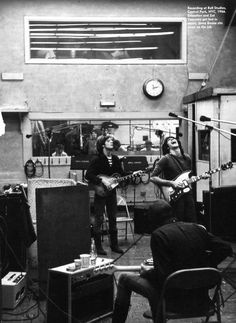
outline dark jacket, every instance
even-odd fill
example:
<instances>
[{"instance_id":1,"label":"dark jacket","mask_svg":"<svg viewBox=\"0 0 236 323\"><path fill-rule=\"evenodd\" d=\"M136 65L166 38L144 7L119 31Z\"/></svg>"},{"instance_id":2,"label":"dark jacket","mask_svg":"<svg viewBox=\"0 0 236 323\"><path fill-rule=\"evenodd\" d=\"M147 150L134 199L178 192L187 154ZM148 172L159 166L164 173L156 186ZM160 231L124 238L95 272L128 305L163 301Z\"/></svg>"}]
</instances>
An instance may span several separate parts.
<instances>
[{"instance_id":1,"label":"dark jacket","mask_svg":"<svg viewBox=\"0 0 236 323\"><path fill-rule=\"evenodd\" d=\"M90 163L86 172L85 177L89 182L96 185L100 183L101 179L96 176L101 175L112 176L112 175L117 173L122 176L125 175L125 174L122 168L120 160L117 155L112 155L112 166L110 166L107 157L103 154L100 155L95 157Z\"/></svg>"},{"instance_id":2,"label":"dark jacket","mask_svg":"<svg viewBox=\"0 0 236 323\"><path fill-rule=\"evenodd\" d=\"M148 272L146 277L161 286L168 275L177 270L198 267L204 267L208 266L215 267L228 256L232 256L232 249L230 244L211 234L202 226L194 223L177 222L164 225L154 231L151 236L151 247L154 264L154 269Z\"/></svg>"}]
</instances>

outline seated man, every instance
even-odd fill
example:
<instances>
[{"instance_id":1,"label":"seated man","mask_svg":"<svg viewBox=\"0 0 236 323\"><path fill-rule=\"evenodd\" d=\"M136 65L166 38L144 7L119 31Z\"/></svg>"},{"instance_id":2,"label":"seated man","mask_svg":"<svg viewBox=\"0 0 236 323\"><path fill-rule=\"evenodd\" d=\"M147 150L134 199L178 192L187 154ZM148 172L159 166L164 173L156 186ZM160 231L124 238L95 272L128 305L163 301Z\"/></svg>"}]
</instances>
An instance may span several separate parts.
<instances>
[{"instance_id":1,"label":"seated man","mask_svg":"<svg viewBox=\"0 0 236 323\"><path fill-rule=\"evenodd\" d=\"M131 294L133 291L147 298L149 302L152 312L152 316L155 317L157 305L164 280L173 272L181 269L210 266L215 267L228 256L232 255L232 247L227 243L207 232L204 227L195 223L178 222L173 216L171 207L165 200L159 200L149 208L149 221L152 234L150 243L153 259L154 267L147 271L141 272L140 274L128 273L121 274L118 284L112 322L115 323L121 323L126 321L130 304Z\"/></svg>"},{"instance_id":2,"label":"seated man","mask_svg":"<svg viewBox=\"0 0 236 323\"><path fill-rule=\"evenodd\" d=\"M62 144L57 144L55 148L55 152L53 153L52 154L53 157L58 156L68 156L66 152L64 150L64 145Z\"/></svg>"}]
</instances>

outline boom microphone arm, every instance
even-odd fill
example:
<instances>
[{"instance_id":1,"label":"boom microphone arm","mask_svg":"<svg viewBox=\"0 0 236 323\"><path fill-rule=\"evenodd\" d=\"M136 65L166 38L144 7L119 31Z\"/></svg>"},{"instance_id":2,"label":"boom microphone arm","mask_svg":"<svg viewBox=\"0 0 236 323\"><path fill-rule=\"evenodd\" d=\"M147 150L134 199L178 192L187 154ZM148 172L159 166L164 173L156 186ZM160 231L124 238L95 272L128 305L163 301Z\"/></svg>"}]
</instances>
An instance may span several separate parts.
<instances>
[{"instance_id":1,"label":"boom microphone arm","mask_svg":"<svg viewBox=\"0 0 236 323\"><path fill-rule=\"evenodd\" d=\"M208 117L207 117L203 115L200 117L200 121L206 122L211 121L223 123L226 123L236 125L236 122L224 120L219 119L215 119Z\"/></svg>"},{"instance_id":2,"label":"boom microphone arm","mask_svg":"<svg viewBox=\"0 0 236 323\"><path fill-rule=\"evenodd\" d=\"M213 129L219 132L223 132L232 136L236 136L236 134L223 129L212 126L207 125L202 122L200 122L187 118L174 114L175 113L170 112L169 115L171 117L182 119L196 124L202 125L206 129L211 130Z\"/></svg>"}]
</instances>

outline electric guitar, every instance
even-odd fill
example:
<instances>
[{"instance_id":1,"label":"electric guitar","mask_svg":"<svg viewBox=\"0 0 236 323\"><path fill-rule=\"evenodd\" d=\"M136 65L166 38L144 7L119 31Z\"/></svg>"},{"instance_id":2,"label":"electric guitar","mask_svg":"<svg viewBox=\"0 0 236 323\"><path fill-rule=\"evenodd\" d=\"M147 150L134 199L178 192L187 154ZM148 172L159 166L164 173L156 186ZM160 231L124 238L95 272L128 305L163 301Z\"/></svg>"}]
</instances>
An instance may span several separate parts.
<instances>
[{"instance_id":1,"label":"electric guitar","mask_svg":"<svg viewBox=\"0 0 236 323\"><path fill-rule=\"evenodd\" d=\"M120 176L119 174L114 174L111 176L110 177L106 175L99 175L97 176L103 180L103 183L101 183L97 185L94 184L93 187L96 194L102 197L103 197L107 196L108 192L112 191L115 188L122 182L133 178L142 176L146 173L143 171L137 171L135 173L121 177Z\"/></svg>"},{"instance_id":2,"label":"electric guitar","mask_svg":"<svg viewBox=\"0 0 236 323\"><path fill-rule=\"evenodd\" d=\"M189 178L189 173L190 175L191 171L188 171L184 172L175 178L174 181L177 184L182 183L181 187L174 188L170 187L162 187L160 188L163 194L166 201L171 202L169 203L175 202L183 195L187 193L191 190L191 184L198 181L202 179L206 179L204 176L209 175L232 168L234 164L230 161L229 163L223 164L218 168L213 169L206 172L201 175L197 176L193 176Z\"/></svg>"}]
</instances>

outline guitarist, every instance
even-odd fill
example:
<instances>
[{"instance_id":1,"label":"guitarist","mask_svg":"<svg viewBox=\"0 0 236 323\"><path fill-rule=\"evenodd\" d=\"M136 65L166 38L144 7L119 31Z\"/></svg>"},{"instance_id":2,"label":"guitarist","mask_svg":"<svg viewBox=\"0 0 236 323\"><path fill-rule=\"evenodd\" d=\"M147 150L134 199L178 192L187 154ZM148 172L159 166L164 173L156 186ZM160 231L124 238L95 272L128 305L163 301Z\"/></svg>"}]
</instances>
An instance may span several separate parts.
<instances>
[{"instance_id":1,"label":"guitarist","mask_svg":"<svg viewBox=\"0 0 236 323\"><path fill-rule=\"evenodd\" d=\"M182 187L182 183L177 183L173 180L181 174L186 171L190 171L192 166L191 165L191 159L189 155L184 152L182 147L181 142L174 137L170 136L165 138L162 147L163 155L161 159L157 162L151 175L150 181L162 188L163 186L168 187L172 187L174 190ZM172 203L172 207L175 215L178 220L188 222L197 222L197 218L196 213L195 204L191 190L184 194L176 201Z\"/></svg>"},{"instance_id":2,"label":"guitarist","mask_svg":"<svg viewBox=\"0 0 236 323\"><path fill-rule=\"evenodd\" d=\"M107 212L109 224L109 230L111 245L111 251L122 254L123 250L119 248L118 243L116 219L117 207L116 193L116 189L111 190L102 195L104 189L103 184L105 188L109 184L107 178L100 178L99 175L112 176L115 172L122 176L125 175L122 167L120 159L113 153L114 145L114 138L111 134L99 136L97 142L97 146L98 156L91 160L86 173L85 177L88 181L96 186L94 201L94 213L95 217L94 222L93 231L95 243L98 255L106 255L107 253L103 248L101 242L101 229L103 221L103 216L105 208Z\"/></svg>"}]
</instances>

